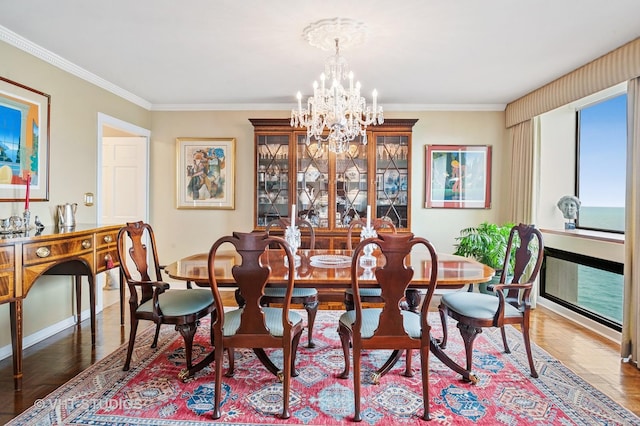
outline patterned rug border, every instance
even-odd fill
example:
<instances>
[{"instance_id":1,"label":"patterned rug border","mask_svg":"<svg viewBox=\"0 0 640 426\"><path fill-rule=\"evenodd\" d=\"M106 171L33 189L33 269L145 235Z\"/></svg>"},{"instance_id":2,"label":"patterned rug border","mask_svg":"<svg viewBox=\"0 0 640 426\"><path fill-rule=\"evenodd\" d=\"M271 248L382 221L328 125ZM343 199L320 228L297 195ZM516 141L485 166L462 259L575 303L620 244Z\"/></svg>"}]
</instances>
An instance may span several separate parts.
<instances>
[{"instance_id":1,"label":"patterned rug border","mask_svg":"<svg viewBox=\"0 0 640 426\"><path fill-rule=\"evenodd\" d=\"M533 379L526 375L526 379L572 419L575 425L608 424L640 424L640 418L588 383L566 366L537 345L532 343L534 358L539 375L539 379ZM30 425L83 424L156 425L158 420L154 418L149 419L124 417L119 419L111 418L115 423L95 419L89 423L62 423L59 401L69 401L68 396L72 395L78 402L83 400L82 384L102 371L110 374L111 387L102 394L100 399L108 401L121 389L114 384L128 382L126 378L135 376L142 371L167 349L179 336L172 327L164 326L161 332L157 349L146 359L140 359L134 354L131 371L122 372L122 365L126 352L126 343L104 358L86 369L9 422L8 425ZM508 325L507 332L512 353L508 355L503 353L502 340L499 329L486 329L482 334L494 350L504 356L522 372L529 372L529 367L520 331ZM215 422L209 417L203 416L202 421L178 420L166 420L161 423L168 426L200 426L204 424L217 425L252 426L263 424L238 421L225 421L224 412L223 417ZM146 351L153 335L153 325L139 331L136 353ZM336 323L341 311L323 311L318 312L315 324ZM434 334L438 337L440 320L436 313L432 313L429 320L436 330ZM316 423L294 423L296 419L292 418L280 424L312 426ZM457 334L454 320L450 320L448 326L450 334ZM593 407L588 414L583 411L584 404ZM479 374L480 384L488 377ZM568 389L567 382L573 383L574 390ZM430 424L439 423L436 416ZM96 404L104 403L98 400L91 400ZM414 367L419 366L419 362L414 361ZM551 422L543 424L567 424ZM453 338L450 344L457 344ZM432 400L439 395L431 395ZM583 404L576 404L577 399ZM301 345L306 343L304 337ZM456 362L464 362L460 358ZM609 414L604 417L601 413ZM350 418L343 421L350 422Z\"/></svg>"}]
</instances>

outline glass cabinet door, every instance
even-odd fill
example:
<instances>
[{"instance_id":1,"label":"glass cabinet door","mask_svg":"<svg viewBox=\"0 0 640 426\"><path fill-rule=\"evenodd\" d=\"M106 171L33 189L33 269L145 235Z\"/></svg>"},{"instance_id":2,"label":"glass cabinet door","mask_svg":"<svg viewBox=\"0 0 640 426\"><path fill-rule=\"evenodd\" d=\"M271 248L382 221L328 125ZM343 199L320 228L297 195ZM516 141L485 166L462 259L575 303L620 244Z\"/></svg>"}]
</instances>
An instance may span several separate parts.
<instances>
[{"instance_id":1,"label":"glass cabinet door","mask_svg":"<svg viewBox=\"0 0 640 426\"><path fill-rule=\"evenodd\" d=\"M356 140L351 142L347 151L336 155L336 199L335 228L341 228L348 227L352 220L366 217L368 201L368 178L367 153L368 147L361 144L360 140Z\"/></svg>"},{"instance_id":2,"label":"glass cabinet door","mask_svg":"<svg viewBox=\"0 0 640 426\"><path fill-rule=\"evenodd\" d=\"M289 135L257 135L257 141L256 152L258 168L257 173L257 226L265 226L271 221L280 217L287 217L289 213L290 198L289 191Z\"/></svg>"},{"instance_id":3,"label":"glass cabinet door","mask_svg":"<svg viewBox=\"0 0 640 426\"><path fill-rule=\"evenodd\" d=\"M397 228L407 228L408 222L409 182L408 173L408 167L410 155L409 135L376 135L376 217L391 220Z\"/></svg>"},{"instance_id":4,"label":"glass cabinet door","mask_svg":"<svg viewBox=\"0 0 640 426\"><path fill-rule=\"evenodd\" d=\"M306 134L297 135L296 154L296 178L297 206L298 217L309 219L314 227L323 228L329 228L329 203L330 199L329 170L329 158L327 149L319 149L316 143L312 142L306 146Z\"/></svg>"}]
</instances>

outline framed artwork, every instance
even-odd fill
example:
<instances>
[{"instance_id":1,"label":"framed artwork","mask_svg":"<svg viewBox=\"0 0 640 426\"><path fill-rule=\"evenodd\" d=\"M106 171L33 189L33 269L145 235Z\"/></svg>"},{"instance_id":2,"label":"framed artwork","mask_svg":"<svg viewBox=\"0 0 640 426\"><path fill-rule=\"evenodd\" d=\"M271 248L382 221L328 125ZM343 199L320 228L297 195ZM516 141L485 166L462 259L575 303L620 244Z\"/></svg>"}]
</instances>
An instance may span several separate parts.
<instances>
[{"instance_id":1,"label":"framed artwork","mask_svg":"<svg viewBox=\"0 0 640 426\"><path fill-rule=\"evenodd\" d=\"M49 201L49 161L50 95L41 92L0 76L0 201L20 201L25 199L27 191L27 184L29 184L29 201Z\"/></svg>"},{"instance_id":2,"label":"framed artwork","mask_svg":"<svg viewBox=\"0 0 640 426\"><path fill-rule=\"evenodd\" d=\"M491 201L491 146L469 145L427 145L425 170L426 182L425 207L430 208L489 208Z\"/></svg>"},{"instance_id":3,"label":"framed artwork","mask_svg":"<svg viewBox=\"0 0 640 426\"><path fill-rule=\"evenodd\" d=\"M177 209L234 209L235 191L234 185L235 179L235 138L177 138Z\"/></svg>"}]
</instances>

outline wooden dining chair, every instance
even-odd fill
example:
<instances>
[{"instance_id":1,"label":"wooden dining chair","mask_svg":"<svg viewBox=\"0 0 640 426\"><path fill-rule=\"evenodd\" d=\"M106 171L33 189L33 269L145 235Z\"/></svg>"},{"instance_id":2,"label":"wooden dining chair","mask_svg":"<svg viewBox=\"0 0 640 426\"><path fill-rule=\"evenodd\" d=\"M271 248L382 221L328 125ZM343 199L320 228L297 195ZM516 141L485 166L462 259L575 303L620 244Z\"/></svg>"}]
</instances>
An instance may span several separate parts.
<instances>
[{"instance_id":1,"label":"wooden dining chair","mask_svg":"<svg viewBox=\"0 0 640 426\"><path fill-rule=\"evenodd\" d=\"M319 304L318 292L316 288L303 288L295 287L291 301L295 304L301 304L307 312L308 336L307 347L311 348L315 347L313 340L313 330ZM307 219L296 218L296 226L300 227L303 247L312 250L315 248L315 231L311 223ZM285 296L285 289L280 287L266 287L264 295L262 299L263 304L267 306L274 303L282 304ZM290 219L282 218L273 221L268 224L265 231L269 233L275 228L279 228L286 229L290 224Z\"/></svg>"},{"instance_id":2,"label":"wooden dining chair","mask_svg":"<svg viewBox=\"0 0 640 426\"><path fill-rule=\"evenodd\" d=\"M439 306L439 310L443 326L443 334L440 347L445 349L447 342L447 316L458 321L457 325L465 345L467 371L471 373L472 367L473 342L484 327L500 327L505 353L510 353L504 326L508 324L520 324L532 377L537 378L538 374L535 368L530 345L529 326L532 287L538 275L542 263L544 247L541 233L534 225L520 224L511 229L507 245L503 269L499 284L487 287L493 290L495 294L488 294L476 292L456 292L443 295ZM511 261L514 256L516 262ZM513 268L509 267L513 263Z\"/></svg>"},{"instance_id":3,"label":"wooden dining chair","mask_svg":"<svg viewBox=\"0 0 640 426\"><path fill-rule=\"evenodd\" d=\"M253 348L257 356L270 371L276 374L283 384L283 406L280 417L284 419L289 418L290 377L295 374L295 356L303 328L303 317L290 309L294 285L295 266L293 256L285 240L281 238L270 236L265 232L257 232L245 233L235 232L231 235L222 237L213 244L209 252L208 263L209 278L216 308L213 326L215 362L215 378L213 419L219 419L221 409L223 353L225 348ZM232 245L241 257L241 264L233 266L232 273L244 299L244 306L233 309L225 309L214 271L214 267L219 247ZM269 279L271 269L268 264L263 264L260 257L272 243L282 248L288 260L288 276L282 308L268 307L261 303L262 296ZM283 364L280 370L267 358L264 348L281 348L283 352ZM234 374L234 361L231 355L227 377Z\"/></svg>"},{"instance_id":4,"label":"wooden dining chair","mask_svg":"<svg viewBox=\"0 0 640 426\"><path fill-rule=\"evenodd\" d=\"M429 420L429 382L430 326L428 320L429 305L437 284L437 271L438 267L437 254L432 244L424 238L416 237L411 233L382 233L376 238L370 238L362 241L355 249L351 267L351 278L354 297L354 310L348 311L341 315L338 328L345 360L345 369L338 377L347 378L349 374L349 347L352 342L354 391L355 405L354 421L361 421L361 354L362 350L387 349L400 350L420 349L421 373L424 409L422 420ZM424 273L430 278L424 302L418 312L401 309L400 302L405 296L405 292L411 283L414 273L412 268L406 266L405 259L415 246L424 245L432 260L426 263ZM381 291L382 307L363 308L361 296L359 258L367 244L374 244L378 245L385 259L385 263L375 268L375 277Z\"/></svg>"},{"instance_id":5,"label":"wooden dining chair","mask_svg":"<svg viewBox=\"0 0 640 426\"><path fill-rule=\"evenodd\" d=\"M377 288L362 288L360 291L360 296L363 302L370 303L381 303L381 291ZM355 219L350 222L347 233L347 250L353 250L353 234L356 228L361 228L366 226L366 222L361 219ZM385 229L392 233L396 233L396 228L393 222L378 218L371 221L371 226L377 231ZM346 310L353 310L353 293L351 289L346 289L344 295L344 304Z\"/></svg>"},{"instance_id":6,"label":"wooden dining chair","mask_svg":"<svg viewBox=\"0 0 640 426\"><path fill-rule=\"evenodd\" d=\"M183 380L201 369L204 365L194 366L192 362L192 346L199 320L214 311L213 297L209 289L200 289L170 290L170 285L163 281L157 253L154 232L149 224L140 221L128 223L120 230L117 237L117 251L123 276L128 286L130 294L129 303L131 327L126 359L123 370L129 371L139 320L153 321L156 325L155 335L151 347L156 349L161 324L172 324L184 339L185 347L186 369L180 372L180 376Z\"/></svg>"}]
</instances>

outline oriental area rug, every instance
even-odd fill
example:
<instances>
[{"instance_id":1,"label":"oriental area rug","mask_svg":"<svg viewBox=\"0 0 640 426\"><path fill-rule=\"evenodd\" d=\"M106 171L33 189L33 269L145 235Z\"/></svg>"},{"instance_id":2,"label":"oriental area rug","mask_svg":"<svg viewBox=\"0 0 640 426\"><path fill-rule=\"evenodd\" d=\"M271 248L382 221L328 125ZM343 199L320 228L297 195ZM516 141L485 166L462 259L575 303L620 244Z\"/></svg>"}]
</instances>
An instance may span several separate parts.
<instances>
[{"instance_id":1,"label":"oriental area rug","mask_svg":"<svg viewBox=\"0 0 640 426\"><path fill-rule=\"evenodd\" d=\"M336 377L343 367L343 356L337 331L338 311L319 311L314 332L315 348L305 348L306 337L302 338L297 357L298 377L292 379L290 419L282 420L275 415L281 411L282 388L276 377L268 372L248 349L235 350L235 374L233 378L223 377L222 416L217 422L211 419L213 395L213 365L205 368L186 384L177 378L185 363L182 337L170 326L164 326L157 349L150 348L154 327L140 331L130 372L122 372L126 351L125 345L86 370L11 421L10 425L234 425L327 425L350 424L353 414L353 378L341 379ZM623 425L640 424L639 418L584 381L540 348L534 345L533 352L540 378L531 379L521 334L514 327L507 328L512 354L504 354L499 329L487 329L475 339L474 371L480 380L476 385L465 382L434 357L430 357L430 396L431 424L515 425L526 424L555 425ZM389 351L367 351L363 357L362 425L421 424L422 400L419 355L415 352L413 362L414 378L404 377L404 358L376 385L371 382L371 373L385 361ZM450 320L447 353L459 363L464 362L464 348L454 321ZM202 321L194 347L196 356L203 357L210 351L208 321ZM430 315L434 336L439 336L441 328L437 312ZM275 363L281 365L281 351L270 354Z\"/></svg>"}]
</instances>

